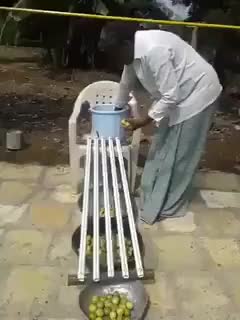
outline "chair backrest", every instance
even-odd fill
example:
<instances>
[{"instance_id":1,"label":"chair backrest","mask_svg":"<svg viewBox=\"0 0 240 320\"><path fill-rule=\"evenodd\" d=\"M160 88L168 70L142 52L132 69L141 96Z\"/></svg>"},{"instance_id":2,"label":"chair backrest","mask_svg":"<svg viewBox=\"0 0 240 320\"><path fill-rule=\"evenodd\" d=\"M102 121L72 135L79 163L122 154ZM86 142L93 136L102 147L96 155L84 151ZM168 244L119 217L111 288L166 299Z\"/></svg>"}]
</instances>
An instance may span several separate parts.
<instances>
[{"instance_id":1,"label":"chair backrest","mask_svg":"<svg viewBox=\"0 0 240 320\"><path fill-rule=\"evenodd\" d=\"M92 107L92 105L101 104L112 104L116 95L118 91L119 85L119 83L111 81L99 81L93 83L89 85L81 91L75 103L74 108L74 114L78 116L81 111L82 104L86 101L88 101Z\"/></svg>"}]
</instances>

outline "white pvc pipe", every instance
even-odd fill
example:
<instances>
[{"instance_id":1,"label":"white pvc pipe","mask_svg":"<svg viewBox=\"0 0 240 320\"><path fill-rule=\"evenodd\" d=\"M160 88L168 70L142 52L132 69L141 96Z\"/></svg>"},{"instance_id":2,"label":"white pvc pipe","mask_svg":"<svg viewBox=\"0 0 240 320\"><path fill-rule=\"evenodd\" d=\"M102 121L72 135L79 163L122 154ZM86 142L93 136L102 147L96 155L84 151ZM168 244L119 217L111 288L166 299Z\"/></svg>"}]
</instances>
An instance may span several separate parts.
<instances>
[{"instance_id":1,"label":"white pvc pipe","mask_svg":"<svg viewBox=\"0 0 240 320\"><path fill-rule=\"evenodd\" d=\"M128 217L129 224L132 242L134 255L136 266L137 275L140 277L144 277L144 273L143 266L140 251L137 234L136 229L133 212L129 188L126 171L125 169L122 151L120 141L117 137L116 140L116 145L118 156L119 162L122 181L123 188L125 200Z\"/></svg>"},{"instance_id":2,"label":"white pvc pipe","mask_svg":"<svg viewBox=\"0 0 240 320\"><path fill-rule=\"evenodd\" d=\"M90 137L87 141L86 159L85 172L84 188L83 199L83 206L82 210L81 227L80 245L79 252L79 263L78 274L78 278L80 281L84 281L85 275L85 269L86 247L87 225L88 212L89 208L89 190L90 180L91 158L91 147L92 141Z\"/></svg>"},{"instance_id":3,"label":"white pvc pipe","mask_svg":"<svg viewBox=\"0 0 240 320\"><path fill-rule=\"evenodd\" d=\"M107 159L106 146L106 142L102 137L101 141L102 161L103 186L104 199L105 221L106 245L107 249L107 259L108 273L108 277L114 277L114 264L113 255L112 236L111 223L110 206L109 191L108 172Z\"/></svg>"},{"instance_id":4,"label":"white pvc pipe","mask_svg":"<svg viewBox=\"0 0 240 320\"><path fill-rule=\"evenodd\" d=\"M120 254L121 262L122 274L125 279L129 278L129 273L127 260L124 234L122 216L120 201L120 197L119 193L118 182L116 166L113 141L110 137L109 139L109 147L110 159L112 176L113 186L113 193L114 197L115 209L117 223L118 235Z\"/></svg>"},{"instance_id":5,"label":"white pvc pipe","mask_svg":"<svg viewBox=\"0 0 240 320\"><path fill-rule=\"evenodd\" d=\"M94 171L93 184L93 280L95 281L99 281L100 277L99 256L99 145L98 141L99 142L97 138L94 138L94 168L93 173Z\"/></svg>"}]
</instances>

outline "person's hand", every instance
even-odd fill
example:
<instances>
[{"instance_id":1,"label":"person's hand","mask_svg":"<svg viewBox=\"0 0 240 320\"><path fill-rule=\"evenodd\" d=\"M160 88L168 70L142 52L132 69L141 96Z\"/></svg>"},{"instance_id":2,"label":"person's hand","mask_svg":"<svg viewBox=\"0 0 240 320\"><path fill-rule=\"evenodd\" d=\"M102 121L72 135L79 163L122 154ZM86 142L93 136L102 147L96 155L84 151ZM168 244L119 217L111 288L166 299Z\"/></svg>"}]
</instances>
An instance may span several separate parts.
<instances>
[{"instance_id":1,"label":"person's hand","mask_svg":"<svg viewBox=\"0 0 240 320\"><path fill-rule=\"evenodd\" d=\"M128 123L128 126L126 126L126 129L131 130L133 131L143 127L153 121L152 120L152 119L147 116L148 117L142 118L130 118L126 120L126 123Z\"/></svg>"}]
</instances>

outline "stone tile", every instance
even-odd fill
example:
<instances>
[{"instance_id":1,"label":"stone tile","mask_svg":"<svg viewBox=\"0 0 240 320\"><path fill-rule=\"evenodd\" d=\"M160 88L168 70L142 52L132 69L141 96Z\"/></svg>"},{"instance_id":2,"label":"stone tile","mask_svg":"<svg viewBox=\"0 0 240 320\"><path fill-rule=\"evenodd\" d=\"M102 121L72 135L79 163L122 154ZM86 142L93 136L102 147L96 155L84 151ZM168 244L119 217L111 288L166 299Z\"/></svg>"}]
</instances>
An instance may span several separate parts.
<instances>
[{"instance_id":1,"label":"stone tile","mask_svg":"<svg viewBox=\"0 0 240 320\"><path fill-rule=\"evenodd\" d=\"M144 264L145 268L147 268L157 270L159 265L159 258L158 254L157 254L159 250L156 243L153 240L153 234L148 230L144 230L142 233L140 230L143 239L144 247ZM155 254L152 253L157 253Z\"/></svg>"},{"instance_id":2,"label":"stone tile","mask_svg":"<svg viewBox=\"0 0 240 320\"><path fill-rule=\"evenodd\" d=\"M159 265L159 270L175 270L177 271L182 268L195 269L195 268L199 270L203 265L205 259L196 244L194 237L187 235L174 235L170 236L167 236L155 238L153 239L158 249L155 253L153 251L152 254L158 255Z\"/></svg>"},{"instance_id":3,"label":"stone tile","mask_svg":"<svg viewBox=\"0 0 240 320\"><path fill-rule=\"evenodd\" d=\"M228 290L229 296L235 305L237 306L238 310L240 310L240 290L239 281L237 281L237 280L239 276L239 270L236 270L236 272L231 271L231 272L224 273L224 281L226 282L226 286Z\"/></svg>"},{"instance_id":4,"label":"stone tile","mask_svg":"<svg viewBox=\"0 0 240 320\"><path fill-rule=\"evenodd\" d=\"M212 320L218 319L217 315L219 314L223 315L223 311L227 309L230 302L229 298L225 295L219 284L213 276L207 272L202 272L192 273L187 273L177 275L176 284L177 288L176 289L177 296L182 309L185 316L189 316L195 319L201 319L199 316L206 316L201 318L204 319L210 319L210 314Z\"/></svg>"},{"instance_id":5,"label":"stone tile","mask_svg":"<svg viewBox=\"0 0 240 320\"><path fill-rule=\"evenodd\" d=\"M164 231L169 232L190 233L196 230L196 226L194 222L194 213L192 212L187 212L185 216L184 217L174 218L170 218L162 221L161 223L161 227L162 227Z\"/></svg>"},{"instance_id":6,"label":"stone tile","mask_svg":"<svg viewBox=\"0 0 240 320\"><path fill-rule=\"evenodd\" d=\"M19 204L28 198L32 193L35 186L36 185L12 181L6 181L1 184L0 189L0 203L9 205L7 204L15 205Z\"/></svg>"},{"instance_id":7,"label":"stone tile","mask_svg":"<svg viewBox=\"0 0 240 320\"><path fill-rule=\"evenodd\" d=\"M49 255L49 257L48 255L50 261L58 261L61 263L66 263L74 254L71 247L71 237L72 235L68 233L55 237L55 238L51 246L50 245Z\"/></svg>"},{"instance_id":8,"label":"stone tile","mask_svg":"<svg viewBox=\"0 0 240 320\"><path fill-rule=\"evenodd\" d=\"M68 222L70 218L71 207L52 201L38 201L40 202L33 203L31 207L31 214L32 224L36 226L36 227L45 228L60 229L64 227Z\"/></svg>"},{"instance_id":9,"label":"stone tile","mask_svg":"<svg viewBox=\"0 0 240 320\"><path fill-rule=\"evenodd\" d=\"M51 238L48 234L35 230L13 230L8 232L5 236L1 253L0 261L7 263L20 264L37 264L42 263L45 259L47 252L48 246L49 248Z\"/></svg>"},{"instance_id":10,"label":"stone tile","mask_svg":"<svg viewBox=\"0 0 240 320\"><path fill-rule=\"evenodd\" d=\"M205 190L201 190L201 196L206 203L207 207L210 208L240 208L240 193L233 192L229 192Z\"/></svg>"},{"instance_id":11,"label":"stone tile","mask_svg":"<svg viewBox=\"0 0 240 320\"><path fill-rule=\"evenodd\" d=\"M79 195L74 194L73 191L72 187L68 185L60 185L55 188L55 189L51 194L51 198L61 203L77 203L79 196Z\"/></svg>"},{"instance_id":12,"label":"stone tile","mask_svg":"<svg viewBox=\"0 0 240 320\"><path fill-rule=\"evenodd\" d=\"M27 315L31 310L33 302L38 301L36 302L43 304L46 308L46 303L51 296L56 296L61 282L61 277L59 273L56 269L49 267L43 267L39 268L33 267L19 266L12 271L7 279L6 286L1 288L0 295L0 310L9 316L12 315L14 316L19 314L23 315Z\"/></svg>"},{"instance_id":13,"label":"stone tile","mask_svg":"<svg viewBox=\"0 0 240 320\"><path fill-rule=\"evenodd\" d=\"M182 320L200 320L204 319L211 320L239 320L239 315L232 310L230 306L219 306L221 307L216 307L204 308L192 311L191 310L187 311L182 314ZM235 314L232 313L234 312Z\"/></svg>"},{"instance_id":14,"label":"stone tile","mask_svg":"<svg viewBox=\"0 0 240 320\"><path fill-rule=\"evenodd\" d=\"M65 184L70 185L71 181L70 176L70 170L69 166L58 166L54 167L48 167L45 172L44 183L45 186L48 187L54 187L56 186Z\"/></svg>"},{"instance_id":15,"label":"stone tile","mask_svg":"<svg viewBox=\"0 0 240 320\"><path fill-rule=\"evenodd\" d=\"M158 273L154 276L156 277L156 282L153 284L146 284L145 287L149 295L151 304L151 307L160 309L159 310L159 315L166 316L173 312L174 313L176 312L177 308L175 294L175 290L172 280L171 282L171 278L164 273Z\"/></svg>"},{"instance_id":16,"label":"stone tile","mask_svg":"<svg viewBox=\"0 0 240 320\"><path fill-rule=\"evenodd\" d=\"M35 181L38 179L43 171L43 167L39 166L40 165L22 164L18 165L12 164L7 163L4 168L5 169L0 171L0 178L5 179L11 179L18 180L27 179Z\"/></svg>"},{"instance_id":17,"label":"stone tile","mask_svg":"<svg viewBox=\"0 0 240 320\"><path fill-rule=\"evenodd\" d=\"M239 235L240 225L240 221L235 218L234 214L230 211L226 209L207 209L206 211L196 215L196 221L197 223L201 228L205 234L211 237L218 237L229 236L233 237Z\"/></svg>"},{"instance_id":18,"label":"stone tile","mask_svg":"<svg viewBox=\"0 0 240 320\"><path fill-rule=\"evenodd\" d=\"M28 209L28 205L26 204L20 206L6 205L1 205L0 203L0 226L4 226L7 224L13 224L18 222L23 215L27 210Z\"/></svg>"},{"instance_id":19,"label":"stone tile","mask_svg":"<svg viewBox=\"0 0 240 320\"><path fill-rule=\"evenodd\" d=\"M231 192L235 191L239 192L240 190L240 179L239 175L221 172L219 171L208 171L206 172L199 172L195 178L194 181L194 185L199 189L207 189L212 190L227 191Z\"/></svg>"},{"instance_id":20,"label":"stone tile","mask_svg":"<svg viewBox=\"0 0 240 320\"><path fill-rule=\"evenodd\" d=\"M0 229L0 238L4 233L4 229Z\"/></svg>"},{"instance_id":21,"label":"stone tile","mask_svg":"<svg viewBox=\"0 0 240 320\"><path fill-rule=\"evenodd\" d=\"M62 286L59 291L58 299L58 303L60 310L63 315L67 315L75 317L76 316L80 316L81 313L79 305L79 299L80 289L77 287L72 287Z\"/></svg>"},{"instance_id":22,"label":"stone tile","mask_svg":"<svg viewBox=\"0 0 240 320\"><path fill-rule=\"evenodd\" d=\"M223 267L230 268L239 268L240 266L240 253L238 245L236 240L232 239L215 239L203 238L202 242L204 246L209 253L214 262L218 265Z\"/></svg>"}]
</instances>

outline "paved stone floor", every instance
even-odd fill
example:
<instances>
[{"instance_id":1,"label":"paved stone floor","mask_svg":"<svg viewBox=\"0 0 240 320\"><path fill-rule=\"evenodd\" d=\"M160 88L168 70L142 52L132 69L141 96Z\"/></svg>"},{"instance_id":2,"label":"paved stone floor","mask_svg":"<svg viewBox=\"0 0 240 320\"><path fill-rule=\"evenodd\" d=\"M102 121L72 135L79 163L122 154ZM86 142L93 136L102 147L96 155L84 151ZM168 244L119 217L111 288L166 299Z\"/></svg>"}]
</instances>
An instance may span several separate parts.
<instances>
[{"instance_id":1,"label":"paved stone floor","mask_svg":"<svg viewBox=\"0 0 240 320\"><path fill-rule=\"evenodd\" d=\"M23 166L16 166L0 162L0 244L1 248L0 261L0 320L67 320L85 319L78 307L79 288L65 286L68 273L76 272L77 260L71 249L71 235L79 223L77 212L77 196L72 195L69 183L69 169L65 167L56 167L50 168L31 165ZM187 215L183 218L167 220L153 226L140 225L145 245L145 265L156 270L156 283L145 285L151 300L151 306L146 320L164 319L169 320L240 320L240 287L239 283L240 263L240 193L204 190L198 193L190 207Z\"/></svg>"}]
</instances>

